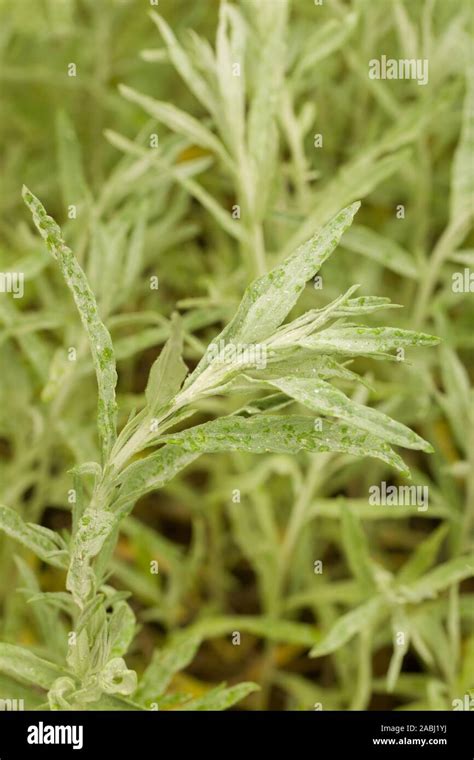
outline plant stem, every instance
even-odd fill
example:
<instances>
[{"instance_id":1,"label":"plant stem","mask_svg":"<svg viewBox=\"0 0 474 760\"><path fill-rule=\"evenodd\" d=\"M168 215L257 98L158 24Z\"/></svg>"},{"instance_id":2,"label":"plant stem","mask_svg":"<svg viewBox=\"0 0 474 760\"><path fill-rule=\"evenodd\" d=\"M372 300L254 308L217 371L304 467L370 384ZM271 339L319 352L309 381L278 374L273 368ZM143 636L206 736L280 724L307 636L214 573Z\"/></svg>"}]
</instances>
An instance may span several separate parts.
<instances>
[{"instance_id":1,"label":"plant stem","mask_svg":"<svg viewBox=\"0 0 474 760\"><path fill-rule=\"evenodd\" d=\"M466 214L448 225L439 239L428 262L424 273L421 279L413 317L415 329L419 329L425 319L427 307L437 282L440 270L446 259L449 255L462 240L468 228L469 222L469 215Z\"/></svg>"},{"instance_id":2,"label":"plant stem","mask_svg":"<svg viewBox=\"0 0 474 760\"><path fill-rule=\"evenodd\" d=\"M307 509L313 495L320 473L322 465L326 463L320 460L328 460L323 454L318 454L318 459L312 458L310 467L300 493L295 503L291 513L281 551L281 574L283 583L287 572L289 563L301 530L304 524Z\"/></svg>"},{"instance_id":3,"label":"plant stem","mask_svg":"<svg viewBox=\"0 0 474 760\"><path fill-rule=\"evenodd\" d=\"M470 548L473 538L472 533L474 525L474 427L471 421L469 437L467 443L468 459L470 465L466 491L466 505L462 529L462 549L466 549Z\"/></svg>"},{"instance_id":4,"label":"plant stem","mask_svg":"<svg viewBox=\"0 0 474 760\"><path fill-rule=\"evenodd\" d=\"M281 550L279 574L276 580L275 601L275 608L274 613L277 617L281 614L282 600L284 596L284 587L292 555L305 520L305 516L320 474L320 469L324 462L325 456L320 454L318 459L313 457L305 480L303 484L299 495L294 504L290 517ZM261 699L262 709L268 706L269 690L275 665L275 645L271 642L267 642L263 658L261 681L262 688Z\"/></svg>"}]
</instances>

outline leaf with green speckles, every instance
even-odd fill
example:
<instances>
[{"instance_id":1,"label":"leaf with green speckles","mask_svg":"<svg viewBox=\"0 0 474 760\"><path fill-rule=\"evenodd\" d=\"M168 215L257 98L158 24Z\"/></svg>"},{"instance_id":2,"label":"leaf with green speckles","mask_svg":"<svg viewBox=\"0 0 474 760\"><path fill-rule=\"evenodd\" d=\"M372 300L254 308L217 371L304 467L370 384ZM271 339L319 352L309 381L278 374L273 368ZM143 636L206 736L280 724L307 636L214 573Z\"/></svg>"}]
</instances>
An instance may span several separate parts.
<instances>
[{"instance_id":1,"label":"leaf with green speckles","mask_svg":"<svg viewBox=\"0 0 474 760\"><path fill-rule=\"evenodd\" d=\"M161 448L152 454L136 461L129 465L122 473L118 481L121 486L118 501L119 507L127 511L133 506L132 500L136 500L139 496L149 491L161 488L181 470L199 456L199 452L195 453L183 449L183 447L170 445Z\"/></svg>"},{"instance_id":2,"label":"leaf with green speckles","mask_svg":"<svg viewBox=\"0 0 474 760\"><path fill-rule=\"evenodd\" d=\"M121 657L127 653L136 631L137 622L132 609L124 600L117 603L110 617L108 634L110 649L110 655L113 657Z\"/></svg>"},{"instance_id":3,"label":"leaf with green speckles","mask_svg":"<svg viewBox=\"0 0 474 760\"><path fill-rule=\"evenodd\" d=\"M438 337L431 335L409 330L386 327L373 328L358 326L343 326L330 328L298 341L301 347L320 353L348 355L352 356L361 355L381 356L386 358L387 352L410 346L434 346L440 342Z\"/></svg>"},{"instance_id":4,"label":"leaf with green speckles","mask_svg":"<svg viewBox=\"0 0 474 760\"><path fill-rule=\"evenodd\" d=\"M274 386L311 410L318 413L341 419L357 429L365 430L381 439L393 444L412 449L418 449L429 452L433 451L432 447L425 441L403 424L396 421L376 409L354 402L340 390L317 378L282 377L268 381Z\"/></svg>"},{"instance_id":5,"label":"leaf with green speckles","mask_svg":"<svg viewBox=\"0 0 474 760\"><path fill-rule=\"evenodd\" d=\"M306 284L319 270L322 265L335 249L344 233L351 223L360 206L358 201L342 210L329 221L327 225L301 246L279 266L257 279L247 288L237 311L232 320L214 341L223 342L251 343L265 340L277 330L296 303ZM186 383L187 387L204 371L211 361L206 353L198 366Z\"/></svg>"},{"instance_id":6,"label":"leaf with green speckles","mask_svg":"<svg viewBox=\"0 0 474 760\"><path fill-rule=\"evenodd\" d=\"M233 155L242 155L245 124L245 67L240 68L240 76L235 76L233 70L233 62L245 60L246 31L244 21L238 8L223 1L219 7L219 19L216 37L216 81L218 88L220 102L218 110L222 135Z\"/></svg>"},{"instance_id":7,"label":"leaf with green speckles","mask_svg":"<svg viewBox=\"0 0 474 760\"><path fill-rule=\"evenodd\" d=\"M392 303L389 298L366 296L350 299L334 311L332 315L334 317L350 316L373 313L382 309L401 308L400 305Z\"/></svg>"},{"instance_id":8,"label":"leaf with green speckles","mask_svg":"<svg viewBox=\"0 0 474 760\"><path fill-rule=\"evenodd\" d=\"M403 149L387 155L378 156L379 147L345 163L331 179L317 198L315 205L309 214L304 216L304 220L289 240L284 250L289 251L307 236L316 225L322 224L333 215L336 209L356 198L364 198L372 192L376 187L406 164L411 154L409 149ZM390 149L393 150L393 144Z\"/></svg>"},{"instance_id":9,"label":"leaf with green speckles","mask_svg":"<svg viewBox=\"0 0 474 760\"><path fill-rule=\"evenodd\" d=\"M73 295L82 322L87 334L96 372L99 396L98 405L98 429L101 440L103 458L105 462L116 439L116 405L115 390L117 378L113 345L109 332L100 318L96 301L83 271L73 253L65 244L59 226L47 213L40 201L24 186L22 193L25 202L32 214L34 223L45 241L49 251L59 264L64 278Z\"/></svg>"},{"instance_id":10,"label":"leaf with green speckles","mask_svg":"<svg viewBox=\"0 0 474 760\"><path fill-rule=\"evenodd\" d=\"M351 295L359 289L360 285L356 284L349 288L346 292L338 297L322 309L317 310L313 309L308 311L298 318L289 323L283 325L275 332L270 341L272 348L295 345L299 339L305 337L321 327L327 322L335 318L340 311L352 301L357 299L351 299Z\"/></svg>"},{"instance_id":11,"label":"leaf with green speckles","mask_svg":"<svg viewBox=\"0 0 474 760\"><path fill-rule=\"evenodd\" d=\"M117 526L117 516L112 512L104 509L100 510L92 503L85 511L78 523L71 552L71 557L67 576L66 587L73 595L75 600L80 604L88 597L94 586L93 575L90 567L92 559L99 553L107 539Z\"/></svg>"},{"instance_id":12,"label":"leaf with green speckles","mask_svg":"<svg viewBox=\"0 0 474 760\"><path fill-rule=\"evenodd\" d=\"M279 453L294 453L304 450L314 452L337 452L360 456L370 456L378 458L407 475L408 471L400 457L380 438L345 424L324 419L315 424L314 418L299 416L257 415L249 418L235 416L222 418L200 425L179 433L163 436L162 440L177 446L182 450L198 454L231 451L242 451L254 453L274 452Z\"/></svg>"}]
</instances>

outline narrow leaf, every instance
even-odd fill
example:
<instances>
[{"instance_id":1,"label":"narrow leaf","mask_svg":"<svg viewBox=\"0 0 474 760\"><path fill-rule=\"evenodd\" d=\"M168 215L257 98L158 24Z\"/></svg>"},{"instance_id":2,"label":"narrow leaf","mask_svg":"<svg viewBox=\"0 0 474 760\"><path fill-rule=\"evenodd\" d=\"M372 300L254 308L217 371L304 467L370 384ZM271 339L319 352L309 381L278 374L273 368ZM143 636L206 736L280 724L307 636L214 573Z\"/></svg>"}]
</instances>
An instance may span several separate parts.
<instances>
[{"instance_id":1,"label":"narrow leaf","mask_svg":"<svg viewBox=\"0 0 474 760\"><path fill-rule=\"evenodd\" d=\"M426 539L419 544L414 551L397 576L397 582L405 584L413 581L426 572L435 562L440 550L440 548L449 530L448 524L442 524Z\"/></svg>"},{"instance_id":2,"label":"narrow leaf","mask_svg":"<svg viewBox=\"0 0 474 760\"><path fill-rule=\"evenodd\" d=\"M317 234L297 249L295 253L279 266L254 281L247 289L233 319L217 338L215 342L254 342L263 340L273 334L294 306L309 279L315 275L324 262L333 252L344 232L350 225L355 214L360 207L360 203L355 203L340 212ZM210 357L206 354L186 383L188 387L204 370L210 364Z\"/></svg>"},{"instance_id":3,"label":"narrow leaf","mask_svg":"<svg viewBox=\"0 0 474 760\"><path fill-rule=\"evenodd\" d=\"M368 546L368 542L359 520L349 507L342 510L342 539L346 556L352 573L358 581L363 592L368 593L373 589L374 585L371 568L371 560Z\"/></svg>"},{"instance_id":4,"label":"narrow leaf","mask_svg":"<svg viewBox=\"0 0 474 760\"><path fill-rule=\"evenodd\" d=\"M223 120L221 128L221 133L235 156L242 155L244 132L245 106L245 42L246 38L244 22L237 8L222 1L219 8L219 19L216 37L216 73L220 99L220 104ZM235 76L233 68L236 64L240 67L239 76Z\"/></svg>"},{"instance_id":5,"label":"narrow leaf","mask_svg":"<svg viewBox=\"0 0 474 760\"><path fill-rule=\"evenodd\" d=\"M5 643L0 643L0 672L19 680L45 689L49 689L57 678L66 675L66 671L54 664L40 658L28 650L22 647Z\"/></svg>"},{"instance_id":6,"label":"narrow leaf","mask_svg":"<svg viewBox=\"0 0 474 760\"><path fill-rule=\"evenodd\" d=\"M363 198L370 193L382 182L398 170L407 160L411 152L403 150L380 158L373 155L358 157L344 165L330 182L326 185L312 211L304 220L285 246L284 254L290 251L303 240L319 225L323 224L343 205L350 203L356 198Z\"/></svg>"},{"instance_id":7,"label":"narrow leaf","mask_svg":"<svg viewBox=\"0 0 474 760\"><path fill-rule=\"evenodd\" d=\"M463 217L467 214L472 218L474 211L474 175L473 168L474 142L474 62L471 55L467 71L466 84L466 91L460 139L457 146L452 166L450 204L450 216L452 222Z\"/></svg>"},{"instance_id":8,"label":"narrow leaf","mask_svg":"<svg viewBox=\"0 0 474 760\"><path fill-rule=\"evenodd\" d=\"M309 72L313 72L315 67L320 61L328 56L342 47L347 40L352 34L356 26L357 16L355 13L349 13L342 20L336 19L332 19L325 23L315 25L316 29L305 37L306 43L301 55L298 60L293 75L297 80Z\"/></svg>"},{"instance_id":9,"label":"narrow leaf","mask_svg":"<svg viewBox=\"0 0 474 760\"><path fill-rule=\"evenodd\" d=\"M434 449L429 444L403 424L396 421L376 409L354 402L341 391L323 380L291 377L270 380L269 383L313 411L341 419L381 439L400 446L413 449L419 449L430 452Z\"/></svg>"},{"instance_id":10,"label":"narrow leaf","mask_svg":"<svg viewBox=\"0 0 474 760\"><path fill-rule=\"evenodd\" d=\"M382 355L392 350L407 346L433 346L439 344L439 337L404 329L385 327L372 328L356 326L358 327L341 326L325 330L301 340L300 345L305 348L323 353L338 353L348 355Z\"/></svg>"},{"instance_id":11,"label":"narrow leaf","mask_svg":"<svg viewBox=\"0 0 474 760\"><path fill-rule=\"evenodd\" d=\"M466 578L474 577L474 555L460 556L437 567L415 583L404 589L407 597L414 602L424 599L434 598L438 593L454 583L458 583Z\"/></svg>"},{"instance_id":12,"label":"narrow leaf","mask_svg":"<svg viewBox=\"0 0 474 760\"><path fill-rule=\"evenodd\" d=\"M108 633L109 657L114 658L124 656L127 652L135 634L136 626L136 621L135 616L129 604L125 601L120 601L114 608L109 620Z\"/></svg>"},{"instance_id":13,"label":"narrow leaf","mask_svg":"<svg viewBox=\"0 0 474 760\"><path fill-rule=\"evenodd\" d=\"M375 312L381 309L394 308L400 308L400 305L391 303L390 298L367 296L363 296L357 298L351 299L336 309L332 316L336 317L367 314Z\"/></svg>"},{"instance_id":14,"label":"narrow leaf","mask_svg":"<svg viewBox=\"0 0 474 760\"><path fill-rule=\"evenodd\" d=\"M202 696L185 703L180 709L182 710L205 711L223 711L228 709L251 693L260 689L257 684L249 682L242 682L235 686L227 688L223 686L212 689Z\"/></svg>"},{"instance_id":15,"label":"narrow leaf","mask_svg":"<svg viewBox=\"0 0 474 760\"><path fill-rule=\"evenodd\" d=\"M182 446L170 446L163 447L152 454L129 465L120 476L121 489L119 494L118 505L122 508L128 508L132 500L149 491L161 488L181 470L197 458L199 453L184 450Z\"/></svg>"},{"instance_id":16,"label":"narrow leaf","mask_svg":"<svg viewBox=\"0 0 474 760\"><path fill-rule=\"evenodd\" d=\"M219 139L197 119L169 103L157 100L148 96L144 95L125 85L119 85L119 91L126 99L139 105L151 116L174 132L184 135L192 142L216 154L229 167L233 168L232 162Z\"/></svg>"},{"instance_id":17,"label":"narrow leaf","mask_svg":"<svg viewBox=\"0 0 474 760\"><path fill-rule=\"evenodd\" d=\"M417 279L419 274L412 256L400 246L389 238L379 234L361 225L354 225L347 233L344 238L344 247L353 252L364 255L400 275L413 279Z\"/></svg>"},{"instance_id":18,"label":"narrow leaf","mask_svg":"<svg viewBox=\"0 0 474 760\"><path fill-rule=\"evenodd\" d=\"M216 110L216 103L214 95L205 81L200 75L192 63L187 54L176 38L173 32L162 16L153 11L149 14L159 31L166 45L169 58L175 67L178 73L194 95L206 108L211 114L215 114Z\"/></svg>"},{"instance_id":19,"label":"narrow leaf","mask_svg":"<svg viewBox=\"0 0 474 760\"><path fill-rule=\"evenodd\" d=\"M194 658L201 642L201 637L197 635L189 635L176 643L172 643L163 649L155 651L151 662L145 671L138 688L136 698L143 702L163 694L175 674L185 669Z\"/></svg>"},{"instance_id":20,"label":"narrow leaf","mask_svg":"<svg viewBox=\"0 0 474 760\"><path fill-rule=\"evenodd\" d=\"M18 513L11 509L5 506L0 506L0 529L12 538L35 553L42 560L56 567L63 568L67 566L67 552L64 547L64 543L60 536L53 531L43 527L40 531L39 526L24 522Z\"/></svg>"},{"instance_id":21,"label":"narrow leaf","mask_svg":"<svg viewBox=\"0 0 474 760\"><path fill-rule=\"evenodd\" d=\"M402 460L393 452L389 446L378 438L336 422L324 420L320 431L311 418L298 416L255 415L249 418L234 416L215 420L179 433L165 435L162 439L179 446L181 450L196 454L226 451L244 451L254 453L276 452L281 453L293 453L303 450L318 452L327 452L331 451L352 454L358 456L372 456L380 459L406 474L409 473Z\"/></svg>"},{"instance_id":22,"label":"narrow leaf","mask_svg":"<svg viewBox=\"0 0 474 760\"><path fill-rule=\"evenodd\" d=\"M56 124L57 146L59 171L64 207L66 211L71 204L78 204L91 195L84 175L80 144L73 125L70 119L65 111L59 111L57 115Z\"/></svg>"},{"instance_id":23,"label":"narrow leaf","mask_svg":"<svg viewBox=\"0 0 474 760\"><path fill-rule=\"evenodd\" d=\"M182 357L183 335L182 322L175 313L171 321L170 336L163 349L151 368L145 392L149 411L153 415L157 409L169 402L178 391L188 371Z\"/></svg>"},{"instance_id":24,"label":"narrow leaf","mask_svg":"<svg viewBox=\"0 0 474 760\"><path fill-rule=\"evenodd\" d=\"M100 319L96 302L83 271L70 249L66 246L61 234L61 230L52 218L48 216L40 201L24 186L22 194L25 202L32 214L34 223L45 241L49 251L57 261L68 286L72 292L82 322L87 334L96 372L99 393L98 416L98 425L104 460L109 454L116 437L116 407L115 390L117 379L112 341L109 332Z\"/></svg>"},{"instance_id":25,"label":"narrow leaf","mask_svg":"<svg viewBox=\"0 0 474 760\"><path fill-rule=\"evenodd\" d=\"M276 642L282 642L307 647L311 646L317 638L317 631L314 626L308 624L262 616L246 615L232 616L228 615L203 618L192 625L192 633L199 634L204 639L222 637L236 630Z\"/></svg>"},{"instance_id":26,"label":"narrow leaf","mask_svg":"<svg viewBox=\"0 0 474 760\"><path fill-rule=\"evenodd\" d=\"M320 657L334 652L345 644L356 634L363 630L374 621L384 608L384 600L380 597L374 597L364 604L339 618L321 642L310 650L310 657Z\"/></svg>"}]
</instances>

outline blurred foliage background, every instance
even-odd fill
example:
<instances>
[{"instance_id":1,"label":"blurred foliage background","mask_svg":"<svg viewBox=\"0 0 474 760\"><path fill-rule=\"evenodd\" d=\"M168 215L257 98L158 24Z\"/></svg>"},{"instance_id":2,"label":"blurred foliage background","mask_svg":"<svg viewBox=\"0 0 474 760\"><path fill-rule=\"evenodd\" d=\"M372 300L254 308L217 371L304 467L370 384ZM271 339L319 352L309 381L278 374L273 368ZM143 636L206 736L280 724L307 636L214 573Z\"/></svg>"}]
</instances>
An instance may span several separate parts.
<instances>
[{"instance_id":1,"label":"blurred foliage background","mask_svg":"<svg viewBox=\"0 0 474 760\"><path fill-rule=\"evenodd\" d=\"M262 688L240 705L248 709L448 709L474 686L473 572L456 572L472 555L474 509L473 292L453 292L453 273L474 270L472 226L474 73L471 11L463 0L327 0L321 5L305 0L245 0L229 4L240 12L231 34L230 60L242 61L239 85L220 81L214 57L220 2L163 0L156 6L144 0L0 0L0 269L26 273L24 299L0 293L1 410L0 415L1 499L28 520L59 530L69 529L70 468L98 457L95 427L96 392L90 355L70 296L32 228L19 193L24 182L42 199L85 268L117 350L121 423L142 403L148 371L168 335L172 311L184 314L186 362L193 368L206 345L232 315L248 281L290 252L341 207L358 198L364 201L355 225L323 270L322 287L308 286L298 308L319 308L357 282L362 294L387 296L405 308L368 318L368 324L393 324L435 333L444 339L440 348L412 350L404 362L384 363L360 359L353 365L369 383L357 397L412 427L435 446L434 455L408 452L414 483L429 486L430 507L424 513L412 506L374 507L368 503L368 487L383 480L398 485L397 477L377 460L357 461L342 455L270 455L222 454L202 457L164 489L141 500L124 525L112 566L111 584L128 591L140 625L127 660L139 673L179 628L198 633L204 640L191 664L174 676L168 690L200 695L219 682L256 681ZM62 591L65 578L1 535L0 540L0 639L28 645L60 662L67 646L67 625L59 613L53 624L32 599L37 591ZM239 163L239 175L174 116L159 115L120 83L189 114L211 131ZM368 60L381 57L429 59L429 83L368 79ZM183 65L148 15L157 10L189 54L194 80L206 81L212 113L182 80ZM309 659L307 650L333 633L335 624L352 611L353 637L324 656ZM233 410L237 402L216 398L201 403L200 422ZM239 118L254 140L241 155L232 135ZM388 601L388 612L370 617L359 610L379 596ZM413 587L412 602L397 598L392 579ZM256 97L265 103L263 121L251 115ZM395 642L399 630L408 631L406 647ZM78 362L67 361L70 346L77 347ZM253 185L244 171L247 166L256 167ZM159 575L149 575L153 558L159 562ZM27 703L33 707L40 699L31 689Z\"/></svg>"}]
</instances>

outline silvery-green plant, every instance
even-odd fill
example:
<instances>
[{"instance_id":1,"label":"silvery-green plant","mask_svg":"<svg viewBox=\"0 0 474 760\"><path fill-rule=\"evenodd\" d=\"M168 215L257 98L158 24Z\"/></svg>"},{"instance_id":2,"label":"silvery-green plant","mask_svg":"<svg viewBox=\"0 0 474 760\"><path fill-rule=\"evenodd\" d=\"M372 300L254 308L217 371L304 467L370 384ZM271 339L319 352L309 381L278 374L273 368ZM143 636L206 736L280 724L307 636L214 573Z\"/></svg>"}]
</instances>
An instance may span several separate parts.
<instances>
[{"instance_id":1,"label":"silvery-green plant","mask_svg":"<svg viewBox=\"0 0 474 760\"><path fill-rule=\"evenodd\" d=\"M345 208L279 266L255 280L246 291L235 315L190 374L182 357L182 328L179 316L173 317L171 336L150 371L143 409L132 415L121 431L117 431L116 370L113 344L108 329L101 320L93 293L82 269L58 227L35 196L25 187L22 194L38 229L70 289L87 336L97 378L98 396L97 426L102 460L84 462L73 470L75 495L70 533L64 535L25 521L5 505L0 509L0 528L50 565L66 570L66 592L38 592L44 603L60 609L71 618L68 653L63 667L40 658L25 648L9 644L0 644L0 670L44 689L50 709L141 709L167 702L164 692L173 674L192 659L201 639L198 630L179 635L169 650L158 651L139 683L124 659L136 631L136 619L124 596L107 583L110 563L122 524L140 497L163 486L201 454L228 451L294 453L302 451L376 457L407 476L407 467L391 445L430 452L430 445L410 429L372 407L358 403L334 385L334 381L357 383L360 377L347 367L347 357L361 356L392 360L394 348L435 345L439 340L431 335L393 328L368 328L351 321L390 305L386 298L354 297L356 285L324 308L314 309L293 320L285 322L303 290L337 246L359 208L359 202ZM194 413L203 399L221 394L251 397L236 413L178 431L174 429ZM221 687L199 700L183 700L182 709L224 709L256 689L256 684L243 683L229 689ZM252 351L231 351L234 346L254 347L259 345L266 362L255 363ZM286 414L279 411L295 402L312 414ZM337 642L344 641L358 629L353 622L345 632L333 634ZM331 651L334 640L323 651ZM376 608L376 596L369 605ZM362 607L359 616L369 613Z\"/></svg>"},{"instance_id":2,"label":"silvery-green plant","mask_svg":"<svg viewBox=\"0 0 474 760\"><path fill-rule=\"evenodd\" d=\"M133 410L143 408L146 377L158 347L168 340L172 308L181 311L185 363L193 368L213 336L228 322L248 279L286 256L341 208L362 197L365 206L343 238L340 252L325 267L321 300L307 287L294 314L334 300L356 281L368 292L391 297L406 308L369 314L364 322L435 332L444 339L440 350L413 351L397 364L361 357L353 364L364 380L349 393L354 403L374 405L422 434L436 449L430 457L417 450L408 454L413 481L429 491L429 509L417 512L412 504L374 507L367 500L368 489L382 478L397 485L403 476L384 462L331 452L209 454L198 458L157 492L146 495L121 525L118 546L109 562L110 584L128 594L141 629L128 649L127 665L141 674L154 647L171 659L174 648L162 650L181 628L203 643L197 658L158 690L200 693L224 678L256 680L263 688L248 699L245 707L351 709L452 709L473 687L472 586L461 577L474 572L471 554L474 509L474 429L472 375L472 289L454 290L452 278L473 269L471 146L474 84L467 9L462 2L329 0L321 5L295 0L273 3L256 0L190 4L160 3L161 22L149 23L147 4L82 1L28 3L1 0L4 44L0 48L3 114L0 129L6 149L0 190L2 271L25 271L25 299L0 294L2 400L0 414L0 499L27 522L58 529L69 525L71 467L90 460L100 461L94 415L93 362L74 305L51 257L41 255L41 242L26 224L17 182L20 175L46 199L87 276L102 319L112 334L120 381L117 394L120 430ZM63 671L71 620L62 591L64 569L34 557L31 551L0 535L0 640L19 645ZM253 355L260 360L233 382L233 390L197 400L197 420L284 412L290 398L278 388L261 398L261 371L268 349L257 344ZM429 56L429 85L368 79L367 60L385 50L398 59ZM30 708L46 698L19 662L13 678L10 655L1 659L0 697L21 697ZM77 476L74 490L92 497L93 473ZM346 376L328 379L347 393L353 380L345 364ZM133 87L129 105L117 95L117 81ZM65 78L66 59L77 63L78 79ZM238 344L230 344L227 361L244 360ZM223 359L222 345L215 340L207 359ZM147 286L151 274L161 279L158 294ZM149 681L151 701L158 682L156 668ZM150 574L150 559L159 559L159 575ZM186 701L166 698L159 709ZM69 346L77 350L77 361L68 361ZM70 204L76 204L77 219L68 218ZM229 76L239 61L241 78ZM142 46L145 63L133 60ZM228 213L238 203L241 219Z\"/></svg>"}]
</instances>

